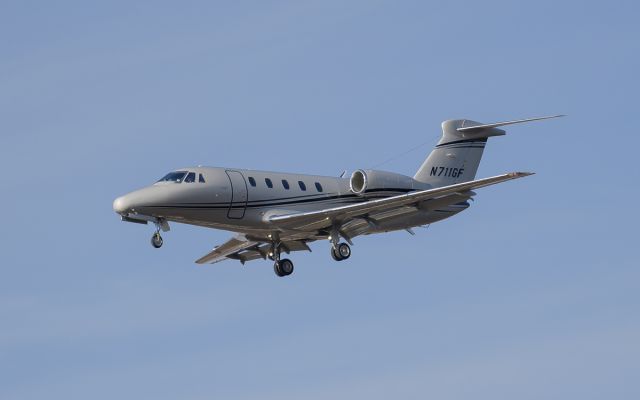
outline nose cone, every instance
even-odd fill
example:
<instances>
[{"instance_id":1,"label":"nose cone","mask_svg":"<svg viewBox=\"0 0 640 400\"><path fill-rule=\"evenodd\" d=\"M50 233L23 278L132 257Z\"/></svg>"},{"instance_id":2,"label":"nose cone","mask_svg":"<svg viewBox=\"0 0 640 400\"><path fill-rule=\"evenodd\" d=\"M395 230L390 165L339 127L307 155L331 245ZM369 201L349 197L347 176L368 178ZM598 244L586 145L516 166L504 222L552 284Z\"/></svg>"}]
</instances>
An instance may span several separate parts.
<instances>
[{"instance_id":1,"label":"nose cone","mask_svg":"<svg viewBox=\"0 0 640 400\"><path fill-rule=\"evenodd\" d=\"M113 208L116 213L123 215L130 213L135 213L144 214L150 211L149 207L161 205L167 202L171 198L171 194L166 188L162 187L149 186L126 194L115 199L113 203Z\"/></svg>"},{"instance_id":2,"label":"nose cone","mask_svg":"<svg viewBox=\"0 0 640 400\"><path fill-rule=\"evenodd\" d=\"M113 203L113 208L116 213L121 214L126 214L131 208L130 201L127 195L116 198Z\"/></svg>"}]
</instances>

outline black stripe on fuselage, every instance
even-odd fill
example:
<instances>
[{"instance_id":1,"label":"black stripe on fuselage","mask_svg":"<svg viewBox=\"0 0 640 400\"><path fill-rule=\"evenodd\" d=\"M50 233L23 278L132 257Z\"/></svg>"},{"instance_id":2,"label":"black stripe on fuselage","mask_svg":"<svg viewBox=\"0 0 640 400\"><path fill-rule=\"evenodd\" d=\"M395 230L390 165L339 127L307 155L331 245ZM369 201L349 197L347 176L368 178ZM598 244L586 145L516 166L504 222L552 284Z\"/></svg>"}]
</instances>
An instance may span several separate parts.
<instances>
[{"instance_id":1,"label":"black stripe on fuselage","mask_svg":"<svg viewBox=\"0 0 640 400\"><path fill-rule=\"evenodd\" d=\"M197 205L172 205L148 206L148 208L161 209L195 209L200 210L217 209L221 209L225 210L230 208L237 209L241 209L245 208L245 205L236 203L230 206L229 203L222 205L209 205L205 204ZM295 206L310 203L310 201L294 201L292 202L284 202L265 204L250 204L246 205L247 209L254 209L267 208L286 205L289 206ZM361 200L357 198L338 198L336 199L321 199L313 200L318 204L333 204L342 205L361 202Z\"/></svg>"},{"instance_id":2,"label":"black stripe on fuselage","mask_svg":"<svg viewBox=\"0 0 640 400\"><path fill-rule=\"evenodd\" d=\"M375 189L366 193L381 192L396 192L387 196L381 193L373 196L363 197L353 194L326 196L318 198L299 200L287 200L292 198L282 198L288 201L278 201L282 199L258 200L254 200L255 203L251 204L247 203L246 208L255 208L272 207L286 205L297 205L311 203L335 202L339 199L342 204L346 201L350 203L358 203L380 198L384 198L408 192L413 190L407 189ZM172 205L152 206L146 206L149 208L170 208L193 209L228 209L230 206L228 202L223 203L181 203ZM231 208L245 208L243 203L234 203ZM306 196L297 196L301 198Z\"/></svg>"},{"instance_id":3,"label":"black stripe on fuselage","mask_svg":"<svg viewBox=\"0 0 640 400\"><path fill-rule=\"evenodd\" d=\"M263 203L265 202L270 204L273 202L284 200L290 202L296 199L306 199L299 202L310 202L318 200L352 197L360 197L360 196L352 193L341 195L331 195L331 193L318 193L316 194L297 196L292 196L276 198L251 200L246 201L248 205L254 205L257 203ZM391 188L385 188L383 189L373 189L365 191L366 194L377 193L379 198L381 192L392 192L392 195L407 193L412 191L415 189ZM176 203L180 205L212 205L217 204L224 205L228 205L230 202L192 202L188 203ZM387 195L382 197L388 197Z\"/></svg>"},{"instance_id":4,"label":"black stripe on fuselage","mask_svg":"<svg viewBox=\"0 0 640 400\"><path fill-rule=\"evenodd\" d=\"M297 199L301 199L313 197L317 199L324 199L328 198L329 193L319 193L317 194L306 195L300 196L292 196L277 198L250 200L247 201L248 204L269 201L276 201ZM227 205L230 203L228 202L204 202L182 203L178 204L193 205L205 205L218 204Z\"/></svg>"}]
</instances>

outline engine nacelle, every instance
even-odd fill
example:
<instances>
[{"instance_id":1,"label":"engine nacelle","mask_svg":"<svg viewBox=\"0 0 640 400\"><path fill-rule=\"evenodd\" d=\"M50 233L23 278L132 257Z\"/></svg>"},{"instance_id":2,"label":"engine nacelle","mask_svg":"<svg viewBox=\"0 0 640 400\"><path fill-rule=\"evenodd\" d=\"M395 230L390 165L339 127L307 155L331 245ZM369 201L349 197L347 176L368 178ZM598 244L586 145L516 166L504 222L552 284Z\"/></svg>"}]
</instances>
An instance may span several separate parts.
<instances>
[{"instance_id":1,"label":"engine nacelle","mask_svg":"<svg viewBox=\"0 0 640 400\"><path fill-rule=\"evenodd\" d=\"M416 181L412 178L404 175L385 171L371 170L362 170L360 169L353 172L350 179L350 190L354 193L361 196L367 196L373 192L392 191L408 191L422 188L424 184Z\"/></svg>"}]
</instances>

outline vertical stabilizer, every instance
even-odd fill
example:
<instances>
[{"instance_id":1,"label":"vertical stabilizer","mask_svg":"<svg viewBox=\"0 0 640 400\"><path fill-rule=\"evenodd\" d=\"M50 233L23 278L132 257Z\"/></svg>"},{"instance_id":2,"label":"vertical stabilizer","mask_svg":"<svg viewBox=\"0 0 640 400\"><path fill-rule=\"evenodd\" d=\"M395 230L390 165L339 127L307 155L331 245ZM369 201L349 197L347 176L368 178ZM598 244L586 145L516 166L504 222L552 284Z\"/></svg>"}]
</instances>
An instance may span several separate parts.
<instances>
[{"instance_id":1,"label":"vertical stabilizer","mask_svg":"<svg viewBox=\"0 0 640 400\"><path fill-rule=\"evenodd\" d=\"M467 133L459 132L458 129L467 126L482 125L478 122L467 120L447 120L442 123L442 136L435 148L429 155L415 175L413 179L430 184L434 187L449 185L474 180L488 137L491 136L505 135L505 131L493 128L476 133Z\"/></svg>"},{"instance_id":2,"label":"vertical stabilizer","mask_svg":"<svg viewBox=\"0 0 640 400\"><path fill-rule=\"evenodd\" d=\"M442 126L442 136L435 148L430 154L416 173L414 177L417 181L428 183L435 187L437 187L474 180L488 137L505 135L507 132L497 127L564 116L562 115L555 115L546 117L541 117L486 124L464 119L443 121Z\"/></svg>"}]
</instances>

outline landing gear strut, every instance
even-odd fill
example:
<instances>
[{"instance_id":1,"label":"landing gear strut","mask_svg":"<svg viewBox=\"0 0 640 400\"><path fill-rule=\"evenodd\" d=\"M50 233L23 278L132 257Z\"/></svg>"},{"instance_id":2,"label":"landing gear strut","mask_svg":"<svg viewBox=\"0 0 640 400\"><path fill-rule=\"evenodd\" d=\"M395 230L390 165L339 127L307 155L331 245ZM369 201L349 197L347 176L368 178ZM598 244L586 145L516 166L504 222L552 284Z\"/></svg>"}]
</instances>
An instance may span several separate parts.
<instances>
[{"instance_id":1,"label":"landing gear strut","mask_svg":"<svg viewBox=\"0 0 640 400\"><path fill-rule=\"evenodd\" d=\"M331 255L333 259L337 261L341 261L345 260L349 258L351 254L351 250L349 245L346 243L338 243L337 245L333 245L331 248Z\"/></svg>"}]
</instances>

